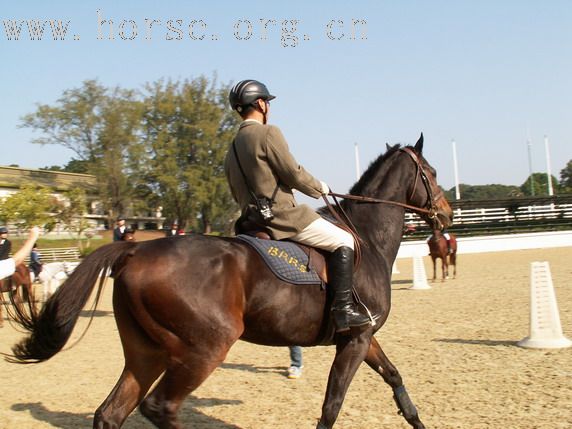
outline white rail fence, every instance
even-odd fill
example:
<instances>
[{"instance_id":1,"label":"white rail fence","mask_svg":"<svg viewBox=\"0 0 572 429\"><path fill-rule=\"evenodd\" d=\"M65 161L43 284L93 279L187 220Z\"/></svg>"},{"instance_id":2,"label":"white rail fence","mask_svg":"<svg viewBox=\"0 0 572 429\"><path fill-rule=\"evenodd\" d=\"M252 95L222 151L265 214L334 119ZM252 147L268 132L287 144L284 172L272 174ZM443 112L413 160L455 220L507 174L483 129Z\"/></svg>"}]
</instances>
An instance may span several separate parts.
<instances>
[{"instance_id":1,"label":"white rail fence","mask_svg":"<svg viewBox=\"0 0 572 429\"><path fill-rule=\"evenodd\" d=\"M509 207L469 209L461 209L459 208L454 210L454 221L455 225L492 222L501 222L524 221L559 219L572 219L572 204L549 204L544 205L519 206L513 210ZM406 213L405 222L415 225L420 225L425 223L417 215L410 213Z\"/></svg>"},{"instance_id":2,"label":"white rail fence","mask_svg":"<svg viewBox=\"0 0 572 429\"><path fill-rule=\"evenodd\" d=\"M546 248L567 247L572 247L572 231L556 231L552 232L529 233L471 237L462 237L457 239L458 243L458 254L481 253L503 251ZM426 240L420 240L416 241L403 241L398 252L397 258L410 258L420 254L428 254L428 246Z\"/></svg>"}]
</instances>

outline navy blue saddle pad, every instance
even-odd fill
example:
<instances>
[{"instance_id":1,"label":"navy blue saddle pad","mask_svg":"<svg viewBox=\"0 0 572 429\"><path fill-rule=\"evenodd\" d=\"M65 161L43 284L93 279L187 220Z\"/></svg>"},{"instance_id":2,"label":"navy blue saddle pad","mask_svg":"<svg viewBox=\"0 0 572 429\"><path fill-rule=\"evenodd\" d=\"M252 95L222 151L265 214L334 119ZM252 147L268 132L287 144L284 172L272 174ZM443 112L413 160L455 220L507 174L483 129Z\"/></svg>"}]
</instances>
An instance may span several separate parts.
<instances>
[{"instance_id":1,"label":"navy blue saddle pad","mask_svg":"<svg viewBox=\"0 0 572 429\"><path fill-rule=\"evenodd\" d=\"M308 257L294 242L259 239L255 237L240 234L236 238L247 243L256 250L274 274L281 280L294 284L321 284L322 282L317 273L308 266L309 261Z\"/></svg>"}]
</instances>

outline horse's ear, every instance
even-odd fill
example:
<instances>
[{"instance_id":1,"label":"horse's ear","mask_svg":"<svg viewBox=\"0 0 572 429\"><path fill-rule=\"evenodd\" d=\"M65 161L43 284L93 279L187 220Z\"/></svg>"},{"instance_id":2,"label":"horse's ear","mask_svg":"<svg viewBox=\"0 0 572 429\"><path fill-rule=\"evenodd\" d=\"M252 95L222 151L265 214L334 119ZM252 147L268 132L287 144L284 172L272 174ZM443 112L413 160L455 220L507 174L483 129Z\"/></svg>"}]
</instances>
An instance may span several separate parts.
<instances>
[{"instance_id":1,"label":"horse's ear","mask_svg":"<svg viewBox=\"0 0 572 429\"><path fill-rule=\"evenodd\" d=\"M390 143L386 143L386 151L389 151L391 148L392 147L388 144Z\"/></svg>"},{"instance_id":2,"label":"horse's ear","mask_svg":"<svg viewBox=\"0 0 572 429\"><path fill-rule=\"evenodd\" d=\"M422 153L423 147L423 143L424 139L423 134L422 132L419 138L414 147L415 150L420 154Z\"/></svg>"}]
</instances>

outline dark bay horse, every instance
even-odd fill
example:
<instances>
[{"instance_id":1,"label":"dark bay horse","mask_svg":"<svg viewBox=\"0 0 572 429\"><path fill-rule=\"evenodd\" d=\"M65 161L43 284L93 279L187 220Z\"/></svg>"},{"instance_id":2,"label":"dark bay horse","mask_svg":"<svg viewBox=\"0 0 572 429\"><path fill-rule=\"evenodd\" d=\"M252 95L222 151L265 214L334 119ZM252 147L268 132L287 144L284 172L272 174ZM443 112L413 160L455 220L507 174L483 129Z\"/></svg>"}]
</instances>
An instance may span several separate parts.
<instances>
[{"instance_id":1,"label":"dark bay horse","mask_svg":"<svg viewBox=\"0 0 572 429\"><path fill-rule=\"evenodd\" d=\"M436 265L437 259L441 259L442 277L442 281L449 278L449 265L454 266L453 278L456 278L456 263L457 243L455 235L451 233L449 233L450 238L448 246L447 240L440 230L436 229L428 241L429 249L433 264L433 281L436 281Z\"/></svg>"},{"instance_id":2,"label":"dark bay horse","mask_svg":"<svg viewBox=\"0 0 572 429\"><path fill-rule=\"evenodd\" d=\"M331 299L320 286L295 286L277 279L251 247L236 239L197 235L164 238L142 242L117 242L97 249L84 260L45 305L38 317L25 318L19 315L19 322L31 334L13 348L13 359L20 362L39 362L52 358L68 341L80 313L93 290L100 296L104 281L100 274L111 267L114 279L113 296L114 313L124 352L125 366L117 384L95 413L93 428L119 428L138 404L141 413L158 428L183 428L176 415L185 398L200 385L225 358L231 346L239 339L268 346L335 344L336 354L331 368L321 416L316 428L328 429L333 427L354 374L364 361L391 386L398 409L413 428L425 428L404 386L398 370L387 358L373 334L384 324L390 311L391 269L400 244L406 204L424 209L422 217L433 227L450 225L452 211L435 180L435 171L422 156L423 136L414 147L392 147L372 164L351 190L351 194L371 197L386 203L345 199L341 204L363 241L361 263L355 275L355 287L361 300L373 314L374 324L345 335L336 335L324 341L324 332L329 324ZM162 378L148 395L148 391L158 378Z\"/></svg>"}]
</instances>

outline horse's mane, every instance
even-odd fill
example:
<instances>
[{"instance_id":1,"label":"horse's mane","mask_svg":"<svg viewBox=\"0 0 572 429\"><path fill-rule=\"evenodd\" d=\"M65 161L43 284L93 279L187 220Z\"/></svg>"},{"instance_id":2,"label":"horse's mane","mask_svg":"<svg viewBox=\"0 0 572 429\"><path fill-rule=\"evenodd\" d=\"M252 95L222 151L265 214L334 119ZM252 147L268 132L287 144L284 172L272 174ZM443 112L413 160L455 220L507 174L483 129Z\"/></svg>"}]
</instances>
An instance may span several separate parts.
<instances>
[{"instance_id":1,"label":"horse's mane","mask_svg":"<svg viewBox=\"0 0 572 429\"><path fill-rule=\"evenodd\" d=\"M350 190L349 193L353 195L362 195L365 187L368 184L374 179L374 177L378 172L382 164L401 148L401 144L397 144L391 147L388 147L388 150L371 163L367 169L362 175L358 181L353 186Z\"/></svg>"}]
</instances>

